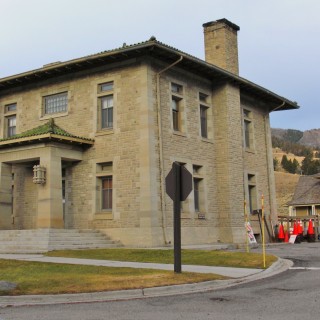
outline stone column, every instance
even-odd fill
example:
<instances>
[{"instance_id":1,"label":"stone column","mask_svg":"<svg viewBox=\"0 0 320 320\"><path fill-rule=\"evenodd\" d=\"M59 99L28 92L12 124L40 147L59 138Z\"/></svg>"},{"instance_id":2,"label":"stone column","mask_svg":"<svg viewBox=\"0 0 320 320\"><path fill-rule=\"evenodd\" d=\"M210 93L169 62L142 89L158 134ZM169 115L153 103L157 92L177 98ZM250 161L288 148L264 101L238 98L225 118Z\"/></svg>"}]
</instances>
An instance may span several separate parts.
<instances>
[{"instance_id":1,"label":"stone column","mask_svg":"<svg viewBox=\"0 0 320 320\"><path fill-rule=\"evenodd\" d=\"M215 108L214 123L215 137L217 145L216 155L214 160L216 169L216 180L218 192L217 197L217 203L219 210L219 238L222 243L239 243L244 242L245 238L244 226L244 212L243 205L244 201L243 152L243 144L241 114L239 88L228 84L215 89L213 92L213 104L218 107Z\"/></svg>"},{"instance_id":2,"label":"stone column","mask_svg":"<svg viewBox=\"0 0 320 320\"><path fill-rule=\"evenodd\" d=\"M0 229L11 229L12 221L12 166L4 163L0 163Z\"/></svg>"},{"instance_id":3,"label":"stone column","mask_svg":"<svg viewBox=\"0 0 320 320\"><path fill-rule=\"evenodd\" d=\"M47 147L45 151L41 156L40 161L40 165L46 167L46 180L45 184L39 184L38 191L38 205L37 228L64 228L63 214L62 195L62 184L61 161L61 157L56 155L56 149L53 147Z\"/></svg>"}]
</instances>

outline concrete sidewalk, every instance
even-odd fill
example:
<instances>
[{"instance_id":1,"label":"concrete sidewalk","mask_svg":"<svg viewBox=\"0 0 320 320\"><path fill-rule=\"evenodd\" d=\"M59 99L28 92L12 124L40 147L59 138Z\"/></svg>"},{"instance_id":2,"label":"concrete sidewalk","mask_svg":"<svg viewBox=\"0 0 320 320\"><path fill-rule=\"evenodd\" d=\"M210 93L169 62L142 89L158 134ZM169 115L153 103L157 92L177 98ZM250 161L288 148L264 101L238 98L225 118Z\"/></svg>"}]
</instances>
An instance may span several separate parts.
<instances>
[{"instance_id":1,"label":"concrete sidewalk","mask_svg":"<svg viewBox=\"0 0 320 320\"><path fill-rule=\"evenodd\" d=\"M103 260L82 259L74 258L52 257L44 256L40 254L0 254L0 259L9 259L29 261L33 261L54 263L97 266L116 267L139 268L153 269L164 270L174 270L173 264L146 263L130 262ZM207 273L213 273L233 278L241 278L258 273L262 271L262 269L239 268L221 267L199 266L195 265L183 265L181 270L186 272Z\"/></svg>"},{"instance_id":2,"label":"concrete sidewalk","mask_svg":"<svg viewBox=\"0 0 320 320\"><path fill-rule=\"evenodd\" d=\"M207 291L221 289L240 284L272 276L290 268L293 263L288 260L280 259L266 270L258 269L215 267L187 265L182 265L182 271L202 273L213 273L223 275L233 279L227 280L219 280L200 283L168 286L161 287L116 291L92 293L52 295L0 296L0 307L30 305L60 304L69 303L99 302L108 301L133 299L149 297L183 294ZM11 259L27 261L34 261L54 263L90 265L114 267L144 268L166 270L173 270L173 265L164 264L144 263L98 260L52 257L48 257L37 254L0 254L0 259Z\"/></svg>"}]
</instances>

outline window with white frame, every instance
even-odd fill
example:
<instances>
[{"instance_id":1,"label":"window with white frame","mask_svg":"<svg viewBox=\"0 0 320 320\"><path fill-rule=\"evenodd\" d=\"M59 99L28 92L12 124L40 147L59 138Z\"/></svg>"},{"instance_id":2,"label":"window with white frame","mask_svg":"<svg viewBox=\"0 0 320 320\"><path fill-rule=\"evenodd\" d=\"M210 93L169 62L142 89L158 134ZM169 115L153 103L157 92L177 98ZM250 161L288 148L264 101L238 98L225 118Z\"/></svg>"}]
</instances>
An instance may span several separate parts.
<instances>
[{"instance_id":1,"label":"window with white frame","mask_svg":"<svg viewBox=\"0 0 320 320\"><path fill-rule=\"evenodd\" d=\"M16 135L16 122L17 116L16 118L17 104L15 103L12 103L5 105L5 109L4 126L4 131L5 129L4 136L7 137L11 137L15 135Z\"/></svg>"},{"instance_id":2,"label":"window with white frame","mask_svg":"<svg viewBox=\"0 0 320 320\"><path fill-rule=\"evenodd\" d=\"M98 129L112 129L114 124L114 97L113 93L114 85L112 81L104 83L98 85L98 96L99 94L98 101Z\"/></svg>"},{"instance_id":3,"label":"window with white frame","mask_svg":"<svg viewBox=\"0 0 320 320\"><path fill-rule=\"evenodd\" d=\"M7 137L11 137L15 135L16 135L16 115L11 116L7 117L6 116L7 124Z\"/></svg>"},{"instance_id":4,"label":"window with white frame","mask_svg":"<svg viewBox=\"0 0 320 320\"><path fill-rule=\"evenodd\" d=\"M109 128L107 129L113 128L113 95L109 95L100 98L101 112L101 127L102 129Z\"/></svg>"},{"instance_id":5,"label":"window with white frame","mask_svg":"<svg viewBox=\"0 0 320 320\"><path fill-rule=\"evenodd\" d=\"M67 112L68 108L68 93L66 92L62 92L64 93L61 93L50 95L43 97L44 111L44 115Z\"/></svg>"}]
</instances>

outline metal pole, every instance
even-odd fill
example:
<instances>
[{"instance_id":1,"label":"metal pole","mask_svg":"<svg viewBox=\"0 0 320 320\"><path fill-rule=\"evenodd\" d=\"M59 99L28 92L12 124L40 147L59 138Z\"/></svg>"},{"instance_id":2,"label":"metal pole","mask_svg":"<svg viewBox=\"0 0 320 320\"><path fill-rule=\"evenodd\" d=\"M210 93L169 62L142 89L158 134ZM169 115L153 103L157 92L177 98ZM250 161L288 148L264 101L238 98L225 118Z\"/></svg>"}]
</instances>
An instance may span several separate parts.
<instances>
[{"instance_id":1,"label":"metal pole","mask_svg":"<svg viewBox=\"0 0 320 320\"><path fill-rule=\"evenodd\" d=\"M264 197L262 194L261 198L262 220L262 239L263 255L263 266L265 269L266 265L266 260L265 243L265 232L264 234L265 223L264 206Z\"/></svg>"},{"instance_id":2,"label":"metal pole","mask_svg":"<svg viewBox=\"0 0 320 320\"><path fill-rule=\"evenodd\" d=\"M175 182L175 186L174 209L174 272L177 273L181 273L181 166L179 163L175 162L173 163Z\"/></svg>"},{"instance_id":3,"label":"metal pole","mask_svg":"<svg viewBox=\"0 0 320 320\"><path fill-rule=\"evenodd\" d=\"M244 200L244 207L245 223L245 229L246 233L245 231L246 241L246 252L249 252L249 246L248 231L247 226L248 228L248 218L246 204L246 200Z\"/></svg>"}]
</instances>

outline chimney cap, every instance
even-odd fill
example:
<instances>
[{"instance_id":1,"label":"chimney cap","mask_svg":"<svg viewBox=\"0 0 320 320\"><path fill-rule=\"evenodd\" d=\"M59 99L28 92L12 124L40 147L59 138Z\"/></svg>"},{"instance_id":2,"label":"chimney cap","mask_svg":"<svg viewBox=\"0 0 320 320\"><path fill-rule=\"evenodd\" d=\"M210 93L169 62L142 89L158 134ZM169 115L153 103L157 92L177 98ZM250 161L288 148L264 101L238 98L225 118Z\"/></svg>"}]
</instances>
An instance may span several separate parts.
<instances>
[{"instance_id":1,"label":"chimney cap","mask_svg":"<svg viewBox=\"0 0 320 320\"><path fill-rule=\"evenodd\" d=\"M223 23L230 27L236 31L239 31L240 29L240 27L235 24L224 18L222 19L220 19L215 21L211 21L203 24L204 29L205 28L219 23Z\"/></svg>"}]
</instances>

